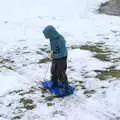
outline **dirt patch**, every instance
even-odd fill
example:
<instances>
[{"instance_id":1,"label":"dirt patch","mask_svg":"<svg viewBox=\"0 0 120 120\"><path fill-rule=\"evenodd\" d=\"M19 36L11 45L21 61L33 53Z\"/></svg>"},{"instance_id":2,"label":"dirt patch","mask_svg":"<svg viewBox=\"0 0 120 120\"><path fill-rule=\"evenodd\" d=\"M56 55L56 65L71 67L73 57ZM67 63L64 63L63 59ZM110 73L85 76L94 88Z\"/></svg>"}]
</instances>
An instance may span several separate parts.
<instances>
[{"instance_id":1,"label":"dirt patch","mask_svg":"<svg viewBox=\"0 0 120 120\"><path fill-rule=\"evenodd\" d=\"M97 10L101 13L102 13L110 15L120 16L120 0L110 0L106 2L101 4L99 9Z\"/></svg>"}]
</instances>

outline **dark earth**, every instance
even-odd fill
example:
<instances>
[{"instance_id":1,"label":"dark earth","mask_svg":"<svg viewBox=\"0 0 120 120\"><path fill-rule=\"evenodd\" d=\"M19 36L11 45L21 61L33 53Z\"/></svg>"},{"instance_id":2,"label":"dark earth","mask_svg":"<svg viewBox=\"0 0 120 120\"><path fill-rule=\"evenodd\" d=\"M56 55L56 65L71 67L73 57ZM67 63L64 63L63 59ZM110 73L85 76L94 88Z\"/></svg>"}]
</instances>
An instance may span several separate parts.
<instances>
[{"instance_id":1,"label":"dark earth","mask_svg":"<svg viewBox=\"0 0 120 120\"><path fill-rule=\"evenodd\" d=\"M97 10L101 13L105 13L103 14L111 15L120 16L120 0L110 0L106 2L101 4L99 9Z\"/></svg>"}]
</instances>

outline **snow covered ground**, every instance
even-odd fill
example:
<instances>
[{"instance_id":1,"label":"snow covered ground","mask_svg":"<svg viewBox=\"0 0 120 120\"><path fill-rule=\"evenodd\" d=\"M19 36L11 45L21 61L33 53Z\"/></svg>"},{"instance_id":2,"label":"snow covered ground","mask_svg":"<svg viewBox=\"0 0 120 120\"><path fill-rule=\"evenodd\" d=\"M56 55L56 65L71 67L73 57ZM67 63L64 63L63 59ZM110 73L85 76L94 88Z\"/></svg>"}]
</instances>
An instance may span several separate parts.
<instances>
[{"instance_id":1,"label":"snow covered ground","mask_svg":"<svg viewBox=\"0 0 120 120\"><path fill-rule=\"evenodd\" d=\"M50 1L46 0L42 1L43 0L0 0L0 72L0 120L47 120L74 120L120 120L120 105L119 101L120 95L120 78L119 74L120 66L120 27L120 21L119 17L113 16L109 16L102 14L98 14L96 10L97 10L100 3L107 0L65 0L58 1L54 0ZM45 40L42 31L45 26L49 25L49 24L53 25L65 36L67 43L69 55L68 62L68 68L67 72L69 79L70 84L76 87L76 90L74 94L68 97L64 98L58 98L54 97L49 93L44 91L40 86L40 82L44 80L44 78L49 79L50 75L49 71L50 67L50 62L41 63L40 60L46 58L47 55L46 50L49 49L49 41ZM105 49L109 55L108 48L111 52L109 60L102 60L96 57L95 58L95 54L100 55L98 54L101 49ZM112 72L110 77L106 80L102 80L98 77L96 77L99 72L95 71L105 71L110 69ZM111 70L113 65L116 70ZM90 46L96 47L93 50ZM99 49L98 45L103 46ZM74 45L74 48L70 47ZM86 48L88 45L90 48Z\"/></svg>"}]
</instances>

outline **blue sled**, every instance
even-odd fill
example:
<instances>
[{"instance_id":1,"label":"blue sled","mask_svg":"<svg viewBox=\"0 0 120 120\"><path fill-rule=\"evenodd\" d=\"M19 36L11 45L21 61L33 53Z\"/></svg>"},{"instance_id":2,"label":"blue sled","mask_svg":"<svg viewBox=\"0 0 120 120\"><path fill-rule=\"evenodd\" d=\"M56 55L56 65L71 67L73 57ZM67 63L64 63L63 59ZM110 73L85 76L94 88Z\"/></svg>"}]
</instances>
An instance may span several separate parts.
<instances>
[{"instance_id":1,"label":"blue sled","mask_svg":"<svg viewBox=\"0 0 120 120\"><path fill-rule=\"evenodd\" d=\"M73 94L73 93L75 89L75 88L69 85L67 86L67 90L64 89L61 82L58 82L58 87L52 88L51 89L52 83L51 79L50 81L48 81L42 82L43 87L46 89L47 89L56 96L63 97L68 96L72 94Z\"/></svg>"}]
</instances>

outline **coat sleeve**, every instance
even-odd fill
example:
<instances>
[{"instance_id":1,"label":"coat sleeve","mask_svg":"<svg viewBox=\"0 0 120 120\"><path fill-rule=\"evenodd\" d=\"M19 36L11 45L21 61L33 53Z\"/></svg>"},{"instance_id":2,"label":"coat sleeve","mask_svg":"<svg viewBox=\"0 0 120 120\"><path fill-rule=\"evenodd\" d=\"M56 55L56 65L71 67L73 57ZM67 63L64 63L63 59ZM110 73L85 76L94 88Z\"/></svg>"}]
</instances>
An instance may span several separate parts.
<instances>
[{"instance_id":1,"label":"coat sleeve","mask_svg":"<svg viewBox=\"0 0 120 120\"><path fill-rule=\"evenodd\" d=\"M59 49L59 53L53 54L52 57L54 59L58 59L65 56L66 46L65 47L65 42L66 41L63 40L59 41L58 45Z\"/></svg>"}]
</instances>

